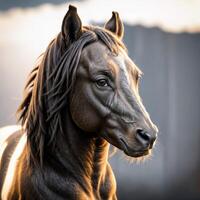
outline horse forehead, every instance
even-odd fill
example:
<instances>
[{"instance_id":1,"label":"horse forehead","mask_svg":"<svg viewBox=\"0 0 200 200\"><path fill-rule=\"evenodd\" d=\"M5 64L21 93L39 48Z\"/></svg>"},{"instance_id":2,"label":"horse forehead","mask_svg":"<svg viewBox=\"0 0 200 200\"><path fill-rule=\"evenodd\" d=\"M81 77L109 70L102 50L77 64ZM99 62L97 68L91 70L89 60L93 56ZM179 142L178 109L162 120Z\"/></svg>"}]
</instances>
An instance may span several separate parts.
<instances>
[{"instance_id":1,"label":"horse forehead","mask_svg":"<svg viewBox=\"0 0 200 200\"><path fill-rule=\"evenodd\" d=\"M90 44L83 49L81 57L82 60L85 59L92 61L106 60L104 59L106 59L108 54L109 54L109 50L105 45L100 42L95 42L91 44Z\"/></svg>"},{"instance_id":2,"label":"horse forehead","mask_svg":"<svg viewBox=\"0 0 200 200\"><path fill-rule=\"evenodd\" d=\"M126 52L121 49L119 49L119 53L120 54L116 55L109 50L108 47L100 42L96 42L94 43L93 43L84 48L81 57L81 61L86 62L88 63L86 64L92 63L93 65L91 66L99 66L109 68L110 68L112 71L114 67L117 71L122 71L127 72L127 67L126 63L128 63L127 61L131 59L127 56Z\"/></svg>"},{"instance_id":3,"label":"horse forehead","mask_svg":"<svg viewBox=\"0 0 200 200\"><path fill-rule=\"evenodd\" d=\"M118 66L119 67L123 69L126 67L125 62L125 61L128 57L126 56L124 51L119 49L120 53L117 55L116 55L109 50L107 46L100 42L96 42L89 45L84 48L82 53L81 58L86 60L99 63L99 62L104 63L110 64L111 63L115 63L116 67ZM110 66L109 64L108 66Z\"/></svg>"},{"instance_id":4,"label":"horse forehead","mask_svg":"<svg viewBox=\"0 0 200 200\"><path fill-rule=\"evenodd\" d=\"M124 76L122 77L126 79L123 79L128 82L128 84L130 83L130 79L128 70L126 56L124 56L124 54L120 52L119 51L119 55L114 58L113 59L116 64L118 68L118 71L120 71L119 76L120 74Z\"/></svg>"}]
</instances>

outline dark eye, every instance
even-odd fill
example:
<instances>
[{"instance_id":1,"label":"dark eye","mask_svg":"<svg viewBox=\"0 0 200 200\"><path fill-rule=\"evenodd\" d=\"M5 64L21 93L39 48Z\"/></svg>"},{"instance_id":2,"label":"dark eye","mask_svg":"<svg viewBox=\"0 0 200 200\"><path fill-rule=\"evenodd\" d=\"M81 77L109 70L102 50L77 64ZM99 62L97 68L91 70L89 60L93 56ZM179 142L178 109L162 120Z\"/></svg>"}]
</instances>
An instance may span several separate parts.
<instances>
[{"instance_id":1,"label":"dark eye","mask_svg":"<svg viewBox=\"0 0 200 200\"><path fill-rule=\"evenodd\" d=\"M102 87L107 87L108 85L108 83L106 79L100 79L96 81L97 86Z\"/></svg>"}]
</instances>

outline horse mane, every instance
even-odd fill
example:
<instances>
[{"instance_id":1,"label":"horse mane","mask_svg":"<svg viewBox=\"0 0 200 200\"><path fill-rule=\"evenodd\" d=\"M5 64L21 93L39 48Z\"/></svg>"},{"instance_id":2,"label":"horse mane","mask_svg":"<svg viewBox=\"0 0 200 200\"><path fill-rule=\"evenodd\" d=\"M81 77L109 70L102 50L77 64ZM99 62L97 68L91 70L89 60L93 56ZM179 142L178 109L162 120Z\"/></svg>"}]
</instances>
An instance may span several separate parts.
<instances>
[{"instance_id":1,"label":"horse mane","mask_svg":"<svg viewBox=\"0 0 200 200\"><path fill-rule=\"evenodd\" d=\"M46 50L39 58L34 68L31 72L25 86L23 99L17 111L18 118L25 130L27 135L27 145L29 154L29 163L32 164L42 166L45 151L50 145L53 149L56 144L56 138L57 134L63 134L63 126L62 109L68 106L68 100L69 94L73 87L76 77L76 72L82 51L85 46L94 42L99 41L103 42L109 49L109 50L117 55L119 47L125 48L123 44L115 35L103 28L91 26L85 26L83 29L83 33L78 40L70 44L64 41L60 33L51 41Z\"/></svg>"}]
</instances>

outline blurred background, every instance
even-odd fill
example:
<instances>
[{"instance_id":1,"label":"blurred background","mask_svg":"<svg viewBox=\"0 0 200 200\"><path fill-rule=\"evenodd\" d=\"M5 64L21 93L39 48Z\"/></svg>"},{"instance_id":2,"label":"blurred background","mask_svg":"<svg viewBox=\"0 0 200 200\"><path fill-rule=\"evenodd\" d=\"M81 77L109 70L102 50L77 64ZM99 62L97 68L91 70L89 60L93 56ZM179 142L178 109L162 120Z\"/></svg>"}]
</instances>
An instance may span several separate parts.
<instances>
[{"instance_id":1,"label":"blurred background","mask_svg":"<svg viewBox=\"0 0 200 200\"><path fill-rule=\"evenodd\" d=\"M184 200L200 200L200 194L200 0L194 0L119 0L86 0L82 1L44 0L34 0L30 1L24 0L0 0L0 126L16 124L15 111L22 98L22 92L26 78L33 66L37 57L43 52L52 38L60 31L61 23L70 3L78 7L78 12L84 24L102 24L110 18L113 10L118 11L125 24L125 34L124 41L129 51L129 55L142 70L144 74L141 84L140 92L144 103L153 120L158 126L160 130L158 140L152 156L144 162L138 163L129 163L118 151L110 160L117 180L118 190L118 199L123 200L152 200L163 200L167 199Z\"/></svg>"}]
</instances>

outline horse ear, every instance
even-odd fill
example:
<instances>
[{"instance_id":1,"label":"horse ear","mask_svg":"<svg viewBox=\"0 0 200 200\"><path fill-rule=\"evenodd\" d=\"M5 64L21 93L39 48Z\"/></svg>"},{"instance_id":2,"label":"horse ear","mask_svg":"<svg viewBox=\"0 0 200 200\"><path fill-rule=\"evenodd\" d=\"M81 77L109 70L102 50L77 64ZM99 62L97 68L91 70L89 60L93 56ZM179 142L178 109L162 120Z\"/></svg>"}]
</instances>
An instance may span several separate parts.
<instances>
[{"instance_id":1,"label":"horse ear","mask_svg":"<svg viewBox=\"0 0 200 200\"><path fill-rule=\"evenodd\" d=\"M77 13L77 8L71 5L69 5L69 9L64 18L62 24L62 28L61 32L63 39L64 39L68 42L73 42L77 40L81 35L82 31L82 23Z\"/></svg>"},{"instance_id":2,"label":"horse ear","mask_svg":"<svg viewBox=\"0 0 200 200\"><path fill-rule=\"evenodd\" d=\"M118 12L114 12L113 10L112 15L112 17L110 19L105 25L104 27L108 30L112 32L117 35L120 39L122 39L124 34L124 26L122 21L119 16Z\"/></svg>"}]
</instances>

